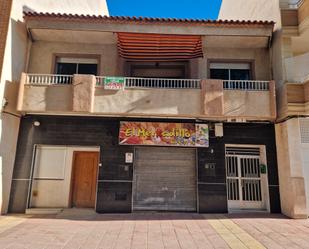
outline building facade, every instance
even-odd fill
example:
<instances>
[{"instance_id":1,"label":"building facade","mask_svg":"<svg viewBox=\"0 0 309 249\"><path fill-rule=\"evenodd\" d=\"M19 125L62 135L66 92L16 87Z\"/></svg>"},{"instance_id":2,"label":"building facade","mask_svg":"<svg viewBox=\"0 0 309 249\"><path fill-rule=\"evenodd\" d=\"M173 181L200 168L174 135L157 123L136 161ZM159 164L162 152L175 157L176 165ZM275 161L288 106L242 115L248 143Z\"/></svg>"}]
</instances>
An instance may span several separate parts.
<instances>
[{"instance_id":1,"label":"building facade","mask_svg":"<svg viewBox=\"0 0 309 249\"><path fill-rule=\"evenodd\" d=\"M281 203L282 213L293 218L304 218L308 217L308 206L309 201L308 196L309 192L308 185L308 141L307 137L308 131L308 96L309 92L308 85L308 43L309 39L308 32L308 23L309 19L308 4L308 0L301 1L297 0L251 1L249 6L245 0L225 1L223 0L219 18L226 19L255 20L271 20L275 22L271 48L272 52L272 73L273 77L276 82L277 104L276 137Z\"/></svg>"},{"instance_id":2,"label":"building facade","mask_svg":"<svg viewBox=\"0 0 309 249\"><path fill-rule=\"evenodd\" d=\"M280 202L275 134L276 106L275 85L271 72L271 41L273 34L274 23L270 21L221 21L112 17L25 12L24 17L26 28L32 40L26 69L21 75L18 94L17 111L22 114L19 132L10 197L9 212L59 211L69 207L92 208L99 212L168 211L217 212L251 211L280 212Z\"/></svg>"},{"instance_id":3,"label":"building facade","mask_svg":"<svg viewBox=\"0 0 309 249\"><path fill-rule=\"evenodd\" d=\"M84 1L48 0L44 1L20 0L13 1L3 0L0 5L1 12L0 23L0 92L1 105L0 126L0 170L1 174L0 183L0 210L1 214L7 213L9 202L17 142L21 113L17 111L17 102L19 85L22 73L27 71L30 49L32 41L27 32L23 17L23 11L36 11L40 12L51 11L62 13L69 11L74 14L103 14L108 15L107 6L105 1L90 0Z\"/></svg>"},{"instance_id":4,"label":"building facade","mask_svg":"<svg viewBox=\"0 0 309 249\"><path fill-rule=\"evenodd\" d=\"M309 1L280 1L282 29L280 33L280 42L282 69L282 83L277 90L277 98L278 114L276 128L277 149L279 166L280 187L282 211L290 217L301 218L308 217L309 209L309 162L308 158L309 152L309 141L308 137L309 131L308 107L309 99L309 48L308 44L309 38Z\"/></svg>"}]
</instances>

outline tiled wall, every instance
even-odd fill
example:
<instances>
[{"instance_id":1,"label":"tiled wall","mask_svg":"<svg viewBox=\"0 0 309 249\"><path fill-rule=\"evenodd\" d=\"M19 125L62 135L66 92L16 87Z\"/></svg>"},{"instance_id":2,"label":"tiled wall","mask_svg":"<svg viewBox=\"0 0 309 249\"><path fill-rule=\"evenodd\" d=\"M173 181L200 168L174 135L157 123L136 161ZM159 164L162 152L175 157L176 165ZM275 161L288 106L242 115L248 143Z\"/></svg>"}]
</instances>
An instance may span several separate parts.
<instances>
[{"instance_id":1,"label":"tiled wall","mask_svg":"<svg viewBox=\"0 0 309 249\"><path fill-rule=\"evenodd\" d=\"M0 8L1 12L0 19L0 79L1 77L2 67L4 56L5 47L6 43L8 29L9 25L11 8L12 4L12 0L1 0L0 3Z\"/></svg>"},{"instance_id":2,"label":"tiled wall","mask_svg":"<svg viewBox=\"0 0 309 249\"><path fill-rule=\"evenodd\" d=\"M134 151L134 146L118 146L119 119L115 118L83 117L45 116L26 116L22 118L13 178L9 212L25 212L30 174L31 163L34 144L65 145L100 146L102 165L99 169L97 203L96 208L97 212L131 212L131 206L133 170L133 164L125 164L125 153ZM214 131L210 130L210 148L198 148L198 174L199 212L227 212L227 203L225 179L225 143L255 144L266 145L271 208L271 212L280 212L279 189L278 183L274 129L272 124L224 124L224 138L218 138L214 136ZM205 169L205 163L216 163L215 169L211 171ZM42 124L38 127L32 125L36 119ZM153 121L166 122L166 120L146 120ZM139 119L134 119L134 121L146 121ZM175 120L167 120L171 122L178 122ZM129 165L128 171L124 165ZM183 122L193 122L188 120Z\"/></svg>"}]
</instances>

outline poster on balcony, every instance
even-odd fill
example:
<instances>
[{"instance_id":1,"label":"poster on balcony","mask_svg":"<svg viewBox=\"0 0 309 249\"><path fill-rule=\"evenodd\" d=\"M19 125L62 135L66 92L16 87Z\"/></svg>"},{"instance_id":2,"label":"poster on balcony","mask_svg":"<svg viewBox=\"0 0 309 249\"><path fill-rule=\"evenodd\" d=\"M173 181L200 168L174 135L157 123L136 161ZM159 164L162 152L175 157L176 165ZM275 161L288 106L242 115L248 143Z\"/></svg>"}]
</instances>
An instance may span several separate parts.
<instances>
[{"instance_id":1,"label":"poster on balcony","mask_svg":"<svg viewBox=\"0 0 309 249\"><path fill-rule=\"evenodd\" d=\"M113 90L122 90L124 88L125 80L123 77L105 77L104 80L104 89Z\"/></svg>"},{"instance_id":2,"label":"poster on balcony","mask_svg":"<svg viewBox=\"0 0 309 249\"><path fill-rule=\"evenodd\" d=\"M120 122L119 137L119 145L140 145L163 146L171 146L194 147L209 147L209 132L207 124L181 123L171 123L149 122Z\"/></svg>"}]
</instances>

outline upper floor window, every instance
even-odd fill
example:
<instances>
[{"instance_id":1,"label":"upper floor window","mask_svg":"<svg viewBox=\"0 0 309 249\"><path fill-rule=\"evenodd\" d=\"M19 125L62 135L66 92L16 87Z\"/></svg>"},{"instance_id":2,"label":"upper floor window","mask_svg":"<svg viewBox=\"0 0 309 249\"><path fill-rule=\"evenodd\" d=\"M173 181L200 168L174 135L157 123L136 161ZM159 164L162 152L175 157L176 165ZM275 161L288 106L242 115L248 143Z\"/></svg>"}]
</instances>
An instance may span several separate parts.
<instances>
[{"instance_id":1,"label":"upper floor window","mask_svg":"<svg viewBox=\"0 0 309 249\"><path fill-rule=\"evenodd\" d=\"M181 62L129 62L128 61L127 66L129 70L128 75L130 75L130 77L151 78L160 78L179 79L183 79L187 78L188 72L187 66L187 62L183 61L179 61Z\"/></svg>"},{"instance_id":2,"label":"upper floor window","mask_svg":"<svg viewBox=\"0 0 309 249\"><path fill-rule=\"evenodd\" d=\"M232 80L251 80L252 78L251 65L250 63L210 63L210 77L211 79Z\"/></svg>"},{"instance_id":3,"label":"upper floor window","mask_svg":"<svg viewBox=\"0 0 309 249\"><path fill-rule=\"evenodd\" d=\"M55 73L58 74L65 75L82 74L86 74L97 75L98 69L98 59L94 58L82 58L62 57L58 57L56 58L56 62Z\"/></svg>"}]
</instances>

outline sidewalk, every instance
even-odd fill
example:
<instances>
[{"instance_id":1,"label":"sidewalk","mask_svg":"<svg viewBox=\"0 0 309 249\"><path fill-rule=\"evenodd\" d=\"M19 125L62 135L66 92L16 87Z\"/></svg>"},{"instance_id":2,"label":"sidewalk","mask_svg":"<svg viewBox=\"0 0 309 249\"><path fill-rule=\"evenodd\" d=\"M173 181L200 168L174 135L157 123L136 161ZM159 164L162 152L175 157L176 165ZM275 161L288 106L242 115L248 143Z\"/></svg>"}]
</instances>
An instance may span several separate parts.
<instances>
[{"instance_id":1,"label":"sidewalk","mask_svg":"<svg viewBox=\"0 0 309 249\"><path fill-rule=\"evenodd\" d=\"M0 248L19 249L23 248L34 249L72 249L111 248L156 249L167 248L171 249L178 248L190 249L195 248L297 248L309 248L309 224L307 220L290 220L281 215L252 214L248 215L209 215L186 213L145 213L123 214L96 214L92 212L66 211L58 215L34 216L16 215L1 216L0 221Z\"/></svg>"}]
</instances>

